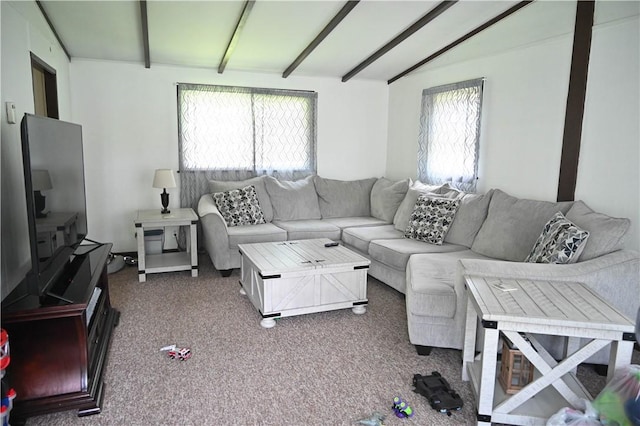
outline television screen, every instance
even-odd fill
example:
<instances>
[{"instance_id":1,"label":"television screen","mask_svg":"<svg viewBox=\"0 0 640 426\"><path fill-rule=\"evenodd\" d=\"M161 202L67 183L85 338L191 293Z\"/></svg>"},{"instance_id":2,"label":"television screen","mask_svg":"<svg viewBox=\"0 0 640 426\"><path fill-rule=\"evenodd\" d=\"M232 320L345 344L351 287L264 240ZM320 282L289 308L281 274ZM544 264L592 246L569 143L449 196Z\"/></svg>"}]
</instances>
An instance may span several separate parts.
<instances>
[{"instance_id":1,"label":"television screen","mask_svg":"<svg viewBox=\"0 0 640 426\"><path fill-rule=\"evenodd\" d=\"M87 234L86 204L83 157L82 126L76 124L49 118L25 114L21 127L25 183L32 263L32 270L27 279L31 281L28 285L30 294L43 294L67 262L75 249Z\"/></svg>"}]
</instances>

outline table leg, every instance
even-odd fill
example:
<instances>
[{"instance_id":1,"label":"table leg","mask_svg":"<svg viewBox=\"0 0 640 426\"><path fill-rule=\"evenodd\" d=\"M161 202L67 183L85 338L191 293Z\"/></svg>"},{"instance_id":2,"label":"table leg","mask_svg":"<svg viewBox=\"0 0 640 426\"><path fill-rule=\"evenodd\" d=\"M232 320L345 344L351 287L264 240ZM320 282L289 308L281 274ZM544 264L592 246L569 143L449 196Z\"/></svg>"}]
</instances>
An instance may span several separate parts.
<instances>
[{"instance_id":1,"label":"table leg","mask_svg":"<svg viewBox=\"0 0 640 426\"><path fill-rule=\"evenodd\" d=\"M191 269L192 277L198 277L198 268L197 245L197 226L195 221L190 224L190 241Z\"/></svg>"},{"instance_id":2,"label":"table leg","mask_svg":"<svg viewBox=\"0 0 640 426\"><path fill-rule=\"evenodd\" d=\"M465 334L463 350L462 381L466 381L470 380L468 371L469 365L473 363L475 358L476 333L477 327L477 315L472 303L467 299L467 308L466 317Z\"/></svg>"},{"instance_id":3,"label":"table leg","mask_svg":"<svg viewBox=\"0 0 640 426\"><path fill-rule=\"evenodd\" d=\"M493 409L493 402L496 378L497 360L497 351L499 336L499 332L497 328L483 328L484 342L482 354L480 383L478 393L478 425L482 425L491 426L490 420Z\"/></svg>"},{"instance_id":4,"label":"table leg","mask_svg":"<svg viewBox=\"0 0 640 426\"><path fill-rule=\"evenodd\" d=\"M630 364L633 350L634 341L622 340L620 341L612 341L611 346L610 359L607 374L607 383L611 381L616 370L621 367L626 366Z\"/></svg>"},{"instance_id":5,"label":"table leg","mask_svg":"<svg viewBox=\"0 0 640 426\"><path fill-rule=\"evenodd\" d=\"M144 241L144 228L140 225L136 224L137 251L138 255L138 274L139 282L146 282L146 277L145 270L146 264L145 257L146 257Z\"/></svg>"}]
</instances>

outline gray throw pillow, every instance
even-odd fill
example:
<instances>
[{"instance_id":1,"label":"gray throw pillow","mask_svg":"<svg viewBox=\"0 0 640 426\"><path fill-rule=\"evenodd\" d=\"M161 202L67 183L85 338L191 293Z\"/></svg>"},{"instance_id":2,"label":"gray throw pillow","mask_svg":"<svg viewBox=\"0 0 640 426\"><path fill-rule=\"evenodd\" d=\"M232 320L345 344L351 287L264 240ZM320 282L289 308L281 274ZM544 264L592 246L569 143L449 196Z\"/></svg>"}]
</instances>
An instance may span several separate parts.
<instances>
[{"instance_id":1,"label":"gray throw pillow","mask_svg":"<svg viewBox=\"0 0 640 426\"><path fill-rule=\"evenodd\" d=\"M314 183L312 176L296 181L280 181L268 175L265 179L265 185L270 198L273 209L274 220L320 219L321 215Z\"/></svg>"},{"instance_id":2,"label":"gray throw pillow","mask_svg":"<svg viewBox=\"0 0 640 426\"><path fill-rule=\"evenodd\" d=\"M487 217L473 242L471 249L475 252L496 259L521 262L527 257L546 223L554 214L560 211L564 214L571 207L571 202L553 202L522 199L511 196L500 190L496 189L491 197Z\"/></svg>"},{"instance_id":3,"label":"gray throw pillow","mask_svg":"<svg viewBox=\"0 0 640 426\"><path fill-rule=\"evenodd\" d=\"M315 176L314 181L319 205L322 218L347 217L370 216L370 203L371 189L378 178L371 178L359 180L347 181L328 179L319 176Z\"/></svg>"},{"instance_id":4,"label":"gray throw pillow","mask_svg":"<svg viewBox=\"0 0 640 426\"><path fill-rule=\"evenodd\" d=\"M464 194L460 199L460 204L454 220L450 228L445 237L444 241L448 243L465 246L466 247L471 247L476 236L486 218L491 197L494 191L491 190L485 194Z\"/></svg>"},{"instance_id":5,"label":"gray throw pillow","mask_svg":"<svg viewBox=\"0 0 640 426\"><path fill-rule=\"evenodd\" d=\"M622 249L624 238L630 227L630 220L625 218L615 218L599 213L595 212L582 201L576 201L566 214L566 217L581 228L589 231L590 235L589 239L580 257L581 261L592 259Z\"/></svg>"},{"instance_id":6,"label":"gray throw pillow","mask_svg":"<svg viewBox=\"0 0 640 426\"><path fill-rule=\"evenodd\" d=\"M371 216L375 217L389 223L393 221L396 211L406 195L409 185L409 179L401 180L395 182L386 178L382 177L375 182L371 190Z\"/></svg>"},{"instance_id":7,"label":"gray throw pillow","mask_svg":"<svg viewBox=\"0 0 640 426\"><path fill-rule=\"evenodd\" d=\"M265 186L265 175L256 177L240 181L230 181L208 180L209 193L223 192L235 189L240 189L249 186L254 186L266 222L271 222L273 219L273 211L270 199Z\"/></svg>"},{"instance_id":8,"label":"gray throw pillow","mask_svg":"<svg viewBox=\"0 0 640 426\"><path fill-rule=\"evenodd\" d=\"M264 215L260 206L254 186L248 186L248 187L221 192L212 193L212 196L220 212L228 226L252 225L265 223Z\"/></svg>"},{"instance_id":9,"label":"gray throw pillow","mask_svg":"<svg viewBox=\"0 0 640 426\"><path fill-rule=\"evenodd\" d=\"M539 263L564 264L575 263L584 249L589 236L589 232L582 230L569 220L559 211L546 223L542 231L530 253L524 262Z\"/></svg>"},{"instance_id":10,"label":"gray throw pillow","mask_svg":"<svg viewBox=\"0 0 640 426\"><path fill-rule=\"evenodd\" d=\"M414 239L432 244L442 245L445 236L454 218L459 205L460 199L451 199L432 197L423 194L418 197L415 207L404 235L407 238Z\"/></svg>"}]
</instances>

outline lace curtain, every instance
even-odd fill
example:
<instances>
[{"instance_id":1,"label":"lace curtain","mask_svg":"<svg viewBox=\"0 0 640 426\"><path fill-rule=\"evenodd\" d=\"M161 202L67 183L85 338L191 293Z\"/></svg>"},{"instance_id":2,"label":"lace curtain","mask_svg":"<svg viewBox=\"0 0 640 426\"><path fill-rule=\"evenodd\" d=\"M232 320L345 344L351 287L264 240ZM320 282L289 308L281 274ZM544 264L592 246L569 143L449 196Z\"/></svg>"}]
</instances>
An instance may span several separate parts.
<instances>
[{"instance_id":1,"label":"lace curtain","mask_svg":"<svg viewBox=\"0 0 640 426\"><path fill-rule=\"evenodd\" d=\"M317 92L190 84L179 83L178 88L178 127L181 206L196 208L199 198L208 191L208 180L242 180L259 175L268 174L281 179L294 180L316 173L316 124Z\"/></svg>"},{"instance_id":2,"label":"lace curtain","mask_svg":"<svg viewBox=\"0 0 640 426\"><path fill-rule=\"evenodd\" d=\"M441 184L447 182L452 186L466 192L474 192L476 188L478 155L481 118L482 92L484 79L476 79L422 90L422 108L418 146L418 179L428 184Z\"/></svg>"}]
</instances>

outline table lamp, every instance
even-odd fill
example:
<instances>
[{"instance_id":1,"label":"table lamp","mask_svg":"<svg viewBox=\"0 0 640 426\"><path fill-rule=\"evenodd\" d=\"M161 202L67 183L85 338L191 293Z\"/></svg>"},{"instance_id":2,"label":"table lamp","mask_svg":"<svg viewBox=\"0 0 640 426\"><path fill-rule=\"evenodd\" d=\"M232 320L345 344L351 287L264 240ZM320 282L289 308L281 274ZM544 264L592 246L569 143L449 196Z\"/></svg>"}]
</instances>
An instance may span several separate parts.
<instances>
[{"instance_id":1,"label":"table lamp","mask_svg":"<svg viewBox=\"0 0 640 426\"><path fill-rule=\"evenodd\" d=\"M162 214L167 214L171 212L167 208L169 204L169 195L166 191L166 188L176 188L176 183L174 178L173 169L157 169L154 176L153 185L154 188L163 188L163 192L161 194L161 201L163 208L161 211Z\"/></svg>"},{"instance_id":2,"label":"table lamp","mask_svg":"<svg viewBox=\"0 0 640 426\"><path fill-rule=\"evenodd\" d=\"M34 169L31 174L32 180L32 188L34 192L34 201L36 213L36 218L41 218L46 217L46 213L43 212L45 208L46 197L40 191L52 189L52 184L50 176L48 170L42 170Z\"/></svg>"}]
</instances>

